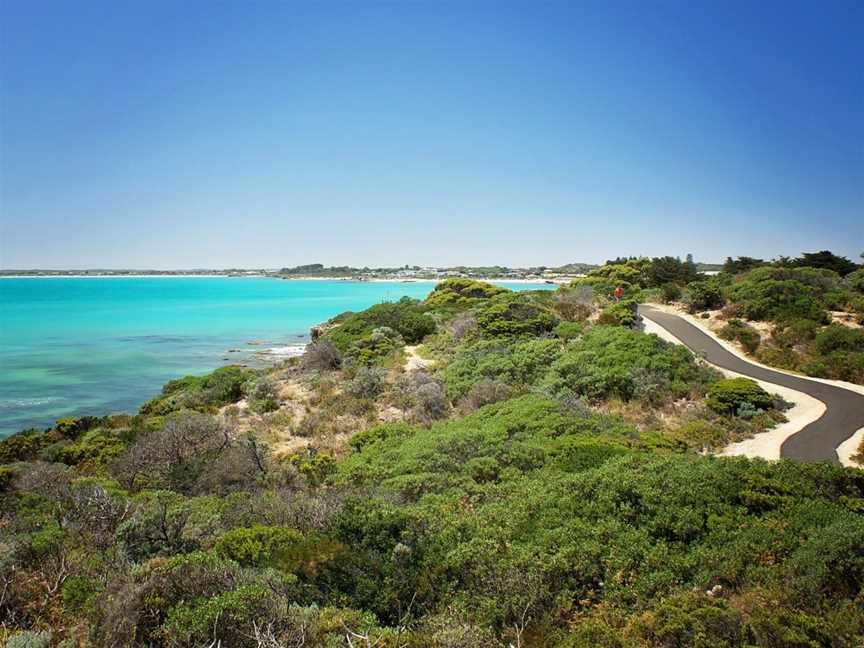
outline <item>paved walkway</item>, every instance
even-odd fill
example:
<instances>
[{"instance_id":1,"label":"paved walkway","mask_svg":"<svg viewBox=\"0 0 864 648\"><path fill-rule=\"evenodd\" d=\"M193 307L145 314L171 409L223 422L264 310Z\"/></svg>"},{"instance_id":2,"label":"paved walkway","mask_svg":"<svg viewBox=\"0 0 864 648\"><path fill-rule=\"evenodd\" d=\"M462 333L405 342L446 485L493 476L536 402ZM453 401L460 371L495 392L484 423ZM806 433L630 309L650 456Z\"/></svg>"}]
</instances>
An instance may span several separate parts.
<instances>
[{"instance_id":1,"label":"paved walkway","mask_svg":"<svg viewBox=\"0 0 864 648\"><path fill-rule=\"evenodd\" d=\"M864 425L864 395L843 388L765 368L749 362L730 352L704 332L683 318L640 304L639 314L663 327L698 355L703 356L709 363L750 377L788 387L807 394L823 402L826 406L826 411L821 417L788 438L781 446L781 457L799 460L826 460L839 464L836 448Z\"/></svg>"}]
</instances>

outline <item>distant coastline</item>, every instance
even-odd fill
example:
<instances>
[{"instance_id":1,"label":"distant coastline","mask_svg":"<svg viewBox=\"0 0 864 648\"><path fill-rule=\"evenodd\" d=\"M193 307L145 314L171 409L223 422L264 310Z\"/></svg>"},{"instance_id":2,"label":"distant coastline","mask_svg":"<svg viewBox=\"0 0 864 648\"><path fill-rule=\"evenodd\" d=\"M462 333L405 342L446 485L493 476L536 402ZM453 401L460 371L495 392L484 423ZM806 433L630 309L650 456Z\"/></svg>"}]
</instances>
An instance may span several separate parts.
<instances>
[{"instance_id":1,"label":"distant coastline","mask_svg":"<svg viewBox=\"0 0 864 648\"><path fill-rule=\"evenodd\" d=\"M59 274L42 274L40 275L0 275L0 280L7 279L128 279L141 278L158 279L205 278L268 279L292 281L334 281L358 283L392 283L397 284L416 283L438 284L445 278L418 278L414 279L396 278L335 277L254 275L233 276L214 274L182 275L161 275L133 274L124 275L110 274L103 275L89 274L85 275ZM528 285L560 285L567 284L585 275L572 275L572 276L549 278L526 278L472 277L478 280L496 283L523 284Z\"/></svg>"},{"instance_id":2,"label":"distant coastline","mask_svg":"<svg viewBox=\"0 0 864 648\"><path fill-rule=\"evenodd\" d=\"M379 276L357 275L336 276L288 275L268 273L254 274L230 274L208 273L193 274L177 273L168 274L160 273L149 274L145 273L126 274L118 273L105 273L69 274L60 272L54 273L4 274L0 270L0 279L89 279L176 278L233 278L237 279L252 278L261 279L261 278L292 281L335 281L365 283L426 283L435 284L454 276L461 276L481 281L520 284L565 284L584 276L584 274L560 275L541 277L467 275L428 276Z\"/></svg>"}]
</instances>

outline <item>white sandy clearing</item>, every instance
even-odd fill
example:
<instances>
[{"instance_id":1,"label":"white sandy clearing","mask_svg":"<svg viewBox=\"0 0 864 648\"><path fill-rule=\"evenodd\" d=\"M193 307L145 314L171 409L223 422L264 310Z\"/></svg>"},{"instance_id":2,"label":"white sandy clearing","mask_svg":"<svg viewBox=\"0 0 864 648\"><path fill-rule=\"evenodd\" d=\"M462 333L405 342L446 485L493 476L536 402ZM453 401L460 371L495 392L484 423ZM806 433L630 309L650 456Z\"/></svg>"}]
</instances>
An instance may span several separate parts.
<instances>
[{"instance_id":1,"label":"white sandy clearing","mask_svg":"<svg viewBox=\"0 0 864 648\"><path fill-rule=\"evenodd\" d=\"M435 363L431 360L420 357L417 351L419 345L411 345L403 347L406 357L404 368L406 372L421 370L425 370Z\"/></svg>"},{"instance_id":2,"label":"white sandy clearing","mask_svg":"<svg viewBox=\"0 0 864 648\"><path fill-rule=\"evenodd\" d=\"M780 447L786 439L823 415L826 409L825 404L813 397L798 391L764 381L755 380L765 390L778 395L794 406L785 412L787 421L766 432L758 434L752 438L731 444L718 453L721 456L741 456L774 460L780 459ZM644 329L647 333L653 333L665 340L677 344L682 344L679 340L660 325L643 317ZM714 366L728 377L740 377L745 375ZM731 352L743 357L737 350L724 345Z\"/></svg>"}]
</instances>

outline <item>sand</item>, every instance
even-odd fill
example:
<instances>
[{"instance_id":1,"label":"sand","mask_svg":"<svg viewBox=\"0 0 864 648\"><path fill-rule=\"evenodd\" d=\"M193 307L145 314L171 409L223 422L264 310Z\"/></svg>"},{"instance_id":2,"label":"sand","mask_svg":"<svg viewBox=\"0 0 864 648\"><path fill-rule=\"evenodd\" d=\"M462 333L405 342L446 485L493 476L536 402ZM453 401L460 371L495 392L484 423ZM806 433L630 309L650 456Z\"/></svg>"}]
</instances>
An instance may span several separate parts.
<instances>
[{"instance_id":1,"label":"sand","mask_svg":"<svg viewBox=\"0 0 864 648\"><path fill-rule=\"evenodd\" d=\"M741 456L771 460L780 459L780 449L784 441L810 423L818 419L826 411L826 406L819 400L801 392L768 382L757 380L757 384L770 393L777 394L793 406L785 412L787 421L766 432L755 435L753 438L731 444L718 453L721 456ZM663 339L678 344L682 343L665 329L651 320L643 318L645 332L656 334ZM721 340L703 325L700 328L726 347L731 352L749 361L739 350ZM744 375L718 367L714 367L728 377L738 377ZM694 318L690 318L691 323L698 324ZM674 314L684 315L678 312Z\"/></svg>"}]
</instances>

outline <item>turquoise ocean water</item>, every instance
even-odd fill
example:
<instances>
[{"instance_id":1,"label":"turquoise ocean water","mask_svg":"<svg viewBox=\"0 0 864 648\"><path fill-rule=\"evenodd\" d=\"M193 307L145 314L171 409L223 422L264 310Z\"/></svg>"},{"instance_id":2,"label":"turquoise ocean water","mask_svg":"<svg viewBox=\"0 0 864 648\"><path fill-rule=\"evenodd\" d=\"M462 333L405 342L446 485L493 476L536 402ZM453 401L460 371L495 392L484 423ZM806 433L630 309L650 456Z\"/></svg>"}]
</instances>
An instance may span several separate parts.
<instances>
[{"instance_id":1,"label":"turquoise ocean water","mask_svg":"<svg viewBox=\"0 0 864 648\"><path fill-rule=\"evenodd\" d=\"M309 327L347 310L359 310L379 302L395 300L405 295L423 299L434 286L431 282L390 283L210 277L149 277L135 278L0 278L0 437L28 427L45 427L61 416L131 412L159 391L164 382L188 374L202 374L227 363L256 363L255 352L265 348L307 343ZM548 286L500 283L515 290Z\"/></svg>"}]
</instances>

